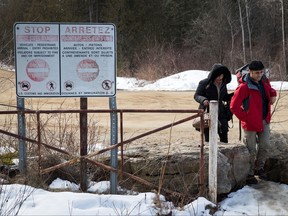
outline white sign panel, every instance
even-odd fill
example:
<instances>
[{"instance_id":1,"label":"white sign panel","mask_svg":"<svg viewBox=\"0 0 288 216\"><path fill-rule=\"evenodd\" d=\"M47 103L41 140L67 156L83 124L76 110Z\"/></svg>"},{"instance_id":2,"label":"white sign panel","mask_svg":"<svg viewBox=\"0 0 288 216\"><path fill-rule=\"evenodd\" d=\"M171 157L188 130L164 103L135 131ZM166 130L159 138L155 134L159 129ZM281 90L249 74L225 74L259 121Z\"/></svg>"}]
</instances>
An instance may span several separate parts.
<instances>
[{"instance_id":1,"label":"white sign panel","mask_svg":"<svg viewBox=\"0 0 288 216\"><path fill-rule=\"evenodd\" d=\"M19 97L72 97L113 96L116 92L116 30L114 24L75 24L43 23L16 23L14 27L15 45L16 75L17 86L16 90Z\"/></svg>"}]
</instances>

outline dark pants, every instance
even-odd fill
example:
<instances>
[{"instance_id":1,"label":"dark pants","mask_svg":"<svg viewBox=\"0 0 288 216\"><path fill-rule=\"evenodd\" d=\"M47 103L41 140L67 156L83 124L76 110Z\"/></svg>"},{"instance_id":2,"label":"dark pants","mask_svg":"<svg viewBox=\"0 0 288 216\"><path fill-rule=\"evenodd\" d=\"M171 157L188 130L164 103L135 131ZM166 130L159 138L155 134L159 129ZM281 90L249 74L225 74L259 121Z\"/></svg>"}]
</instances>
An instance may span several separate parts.
<instances>
[{"instance_id":1,"label":"dark pants","mask_svg":"<svg viewBox=\"0 0 288 216\"><path fill-rule=\"evenodd\" d=\"M219 119L218 124L218 133L220 140L220 142L227 143L228 143L228 130L229 132L228 121L225 119ZM205 128L204 130L205 142L209 142L209 128Z\"/></svg>"}]
</instances>

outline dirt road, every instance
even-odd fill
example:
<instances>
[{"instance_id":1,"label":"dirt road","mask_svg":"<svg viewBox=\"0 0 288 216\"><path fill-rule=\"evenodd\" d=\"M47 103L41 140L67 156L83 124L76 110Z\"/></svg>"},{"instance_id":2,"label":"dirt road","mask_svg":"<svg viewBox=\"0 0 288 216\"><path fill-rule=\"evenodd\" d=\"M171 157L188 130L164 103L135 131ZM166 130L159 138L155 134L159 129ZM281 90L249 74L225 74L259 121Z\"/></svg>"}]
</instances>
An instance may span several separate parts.
<instances>
[{"instance_id":1,"label":"dirt road","mask_svg":"<svg viewBox=\"0 0 288 216\"><path fill-rule=\"evenodd\" d=\"M143 91L139 92L131 91L117 91L116 98L118 109L198 109L198 104L193 100L194 91L184 92L173 92ZM190 116L192 114L174 113L123 113L123 122L124 140L140 134L177 121L182 118ZM159 142L188 143L199 138L199 133L192 126L191 121L182 124L158 133L148 137L143 138L143 142ZM80 108L80 98L42 98L40 99L25 99L25 107L29 109L76 109ZM2 87L0 100L1 110L9 109L14 110L13 106L8 109L6 105L12 106L16 105L15 80L13 72L0 71L2 76L1 83ZM287 109L288 105L288 92L278 92L280 99L276 107L271 125L271 129L280 132L288 132L288 113ZM109 129L110 119L108 114L89 114L89 122L94 122L105 129L106 132ZM109 109L109 99L96 97L94 98L88 98L88 109ZM229 142L233 143L238 142L239 132L239 123L235 115L233 124L230 122ZM75 123L78 124L79 120L75 116ZM1 116L2 122L5 116Z\"/></svg>"}]
</instances>

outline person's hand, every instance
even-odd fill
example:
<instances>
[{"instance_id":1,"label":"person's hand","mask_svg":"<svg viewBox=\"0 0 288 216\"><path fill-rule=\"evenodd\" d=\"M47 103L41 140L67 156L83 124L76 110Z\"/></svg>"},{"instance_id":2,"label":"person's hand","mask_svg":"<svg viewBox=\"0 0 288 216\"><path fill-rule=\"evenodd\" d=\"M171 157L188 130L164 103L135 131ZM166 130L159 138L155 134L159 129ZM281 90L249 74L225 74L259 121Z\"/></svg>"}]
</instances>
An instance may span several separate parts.
<instances>
[{"instance_id":1,"label":"person's hand","mask_svg":"<svg viewBox=\"0 0 288 216\"><path fill-rule=\"evenodd\" d=\"M208 107L209 105L209 101L208 100L204 100L203 103L204 106Z\"/></svg>"},{"instance_id":2,"label":"person's hand","mask_svg":"<svg viewBox=\"0 0 288 216\"><path fill-rule=\"evenodd\" d=\"M274 104L276 100L276 96L272 97L271 98L270 103L273 105Z\"/></svg>"}]
</instances>

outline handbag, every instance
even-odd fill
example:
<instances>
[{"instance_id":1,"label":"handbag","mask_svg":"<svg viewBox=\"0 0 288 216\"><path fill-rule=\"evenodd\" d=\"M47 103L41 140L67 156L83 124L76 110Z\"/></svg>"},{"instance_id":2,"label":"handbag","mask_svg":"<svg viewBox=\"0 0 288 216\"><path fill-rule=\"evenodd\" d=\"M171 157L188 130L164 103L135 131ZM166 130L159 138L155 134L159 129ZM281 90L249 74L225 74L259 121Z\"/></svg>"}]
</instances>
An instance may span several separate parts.
<instances>
[{"instance_id":1,"label":"handbag","mask_svg":"<svg viewBox=\"0 0 288 216\"><path fill-rule=\"evenodd\" d=\"M209 113L205 112L203 115L204 119L204 128L209 128L210 126L210 117ZM200 129L201 122L201 118L200 117L196 117L198 118L193 119L192 126L197 129Z\"/></svg>"}]
</instances>

